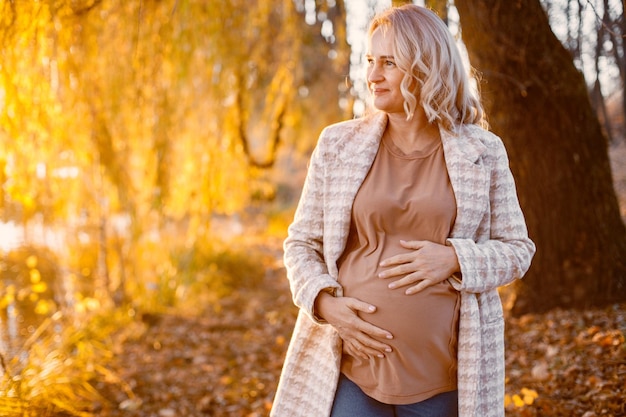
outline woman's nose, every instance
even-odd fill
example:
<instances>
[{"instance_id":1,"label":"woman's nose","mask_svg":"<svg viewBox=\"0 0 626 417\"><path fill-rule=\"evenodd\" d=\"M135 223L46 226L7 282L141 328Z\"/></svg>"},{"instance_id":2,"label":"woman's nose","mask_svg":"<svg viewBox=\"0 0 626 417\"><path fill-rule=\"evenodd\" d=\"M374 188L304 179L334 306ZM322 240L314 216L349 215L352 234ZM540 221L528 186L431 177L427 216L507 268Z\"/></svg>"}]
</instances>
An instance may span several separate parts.
<instances>
[{"instance_id":1,"label":"woman's nose","mask_svg":"<svg viewBox=\"0 0 626 417\"><path fill-rule=\"evenodd\" d=\"M379 67L376 65L372 65L368 70L367 78L369 82L377 82L381 80L382 78L382 74Z\"/></svg>"}]
</instances>

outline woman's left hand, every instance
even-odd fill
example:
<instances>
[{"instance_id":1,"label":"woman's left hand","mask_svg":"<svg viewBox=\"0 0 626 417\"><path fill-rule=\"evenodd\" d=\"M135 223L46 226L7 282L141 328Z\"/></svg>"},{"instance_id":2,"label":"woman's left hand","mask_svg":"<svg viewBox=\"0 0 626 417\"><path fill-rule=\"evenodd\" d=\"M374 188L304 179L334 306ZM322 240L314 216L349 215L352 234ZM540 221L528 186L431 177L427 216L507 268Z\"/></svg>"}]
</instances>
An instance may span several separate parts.
<instances>
[{"instance_id":1,"label":"woman's left hand","mask_svg":"<svg viewBox=\"0 0 626 417\"><path fill-rule=\"evenodd\" d=\"M389 289L407 287L406 294L414 294L428 287L439 283L461 270L453 247L439 244L429 241L406 241L400 240L401 245L412 251L402 254L393 256L383 260L379 266L389 268L380 273L379 277L385 279L402 278L392 281L389 285Z\"/></svg>"}]
</instances>

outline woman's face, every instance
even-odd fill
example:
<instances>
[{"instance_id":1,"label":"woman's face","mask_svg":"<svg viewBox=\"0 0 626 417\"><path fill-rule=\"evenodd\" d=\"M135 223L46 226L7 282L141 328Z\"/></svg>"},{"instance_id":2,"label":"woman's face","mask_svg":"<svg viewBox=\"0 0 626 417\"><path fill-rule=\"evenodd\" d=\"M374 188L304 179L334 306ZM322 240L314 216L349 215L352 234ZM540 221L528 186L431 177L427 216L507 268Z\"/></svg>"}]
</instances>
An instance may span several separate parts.
<instances>
[{"instance_id":1,"label":"woman's face","mask_svg":"<svg viewBox=\"0 0 626 417\"><path fill-rule=\"evenodd\" d=\"M369 41L367 59L368 64L367 75L368 86L373 98L373 104L378 109L390 113L404 113L404 99L401 93L400 85L405 73L397 67L393 51L393 34L389 31L384 32L380 27L373 32Z\"/></svg>"}]
</instances>

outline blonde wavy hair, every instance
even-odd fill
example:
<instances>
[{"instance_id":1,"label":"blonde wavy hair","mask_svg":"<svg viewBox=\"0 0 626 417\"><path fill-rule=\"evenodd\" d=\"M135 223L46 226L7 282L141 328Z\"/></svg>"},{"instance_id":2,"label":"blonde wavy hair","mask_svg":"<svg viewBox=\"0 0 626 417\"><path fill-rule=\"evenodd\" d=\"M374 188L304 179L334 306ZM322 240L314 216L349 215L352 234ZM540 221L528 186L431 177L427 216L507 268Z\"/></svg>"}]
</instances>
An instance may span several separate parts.
<instances>
[{"instance_id":1,"label":"blonde wavy hair","mask_svg":"<svg viewBox=\"0 0 626 417\"><path fill-rule=\"evenodd\" d=\"M426 8L410 4L389 9L375 16L370 25L368 32L369 38L378 28L393 35L393 51L396 64L400 70L404 72L404 77L401 83L401 91L405 101L404 108L408 119L412 118L419 104L423 107L429 122L439 124L445 129L454 133L461 124L475 124L486 126L485 114L478 93L471 88L469 73L465 69L461 55L454 39L445 23L432 11Z\"/></svg>"}]
</instances>

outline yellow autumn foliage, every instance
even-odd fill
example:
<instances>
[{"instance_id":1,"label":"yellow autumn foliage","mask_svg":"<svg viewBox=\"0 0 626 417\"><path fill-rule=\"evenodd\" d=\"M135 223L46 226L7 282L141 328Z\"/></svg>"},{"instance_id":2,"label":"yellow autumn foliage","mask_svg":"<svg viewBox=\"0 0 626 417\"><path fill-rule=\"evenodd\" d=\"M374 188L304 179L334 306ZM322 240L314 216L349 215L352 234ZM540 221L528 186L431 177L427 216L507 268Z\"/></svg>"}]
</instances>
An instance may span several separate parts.
<instances>
[{"instance_id":1,"label":"yellow autumn foliage","mask_svg":"<svg viewBox=\"0 0 626 417\"><path fill-rule=\"evenodd\" d=\"M33 269L37 267L37 265L38 259L36 255L31 255L26 258L26 264L28 268Z\"/></svg>"},{"instance_id":2,"label":"yellow autumn foliage","mask_svg":"<svg viewBox=\"0 0 626 417\"><path fill-rule=\"evenodd\" d=\"M47 291L48 290L48 286L46 282L38 282L36 283L31 285L31 290L35 293L43 293Z\"/></svg>"},{"instance_id":3,"label":"yellow autumn foliage","mask_svg":"<svg viewBox=\"0 0 626 417\"><path fill-rule=\"evenodd\" d=\"M30 280L32 284L37 284L41 282L41 275L38 269L31 269L29 272Z\"/></svg>"},{"instance_id":4,"label":"yellow autumn foliage","mask_svg":"<svg viewBox=\"0 0 626 417\"><path fill-rule=\"evenodd\" d=\"M505 407L513 406L519 408L529 405L532 405L538 397L537 391L523 387L519 393L512 394L505 394Z\"/></svg>"}]
</instances>

